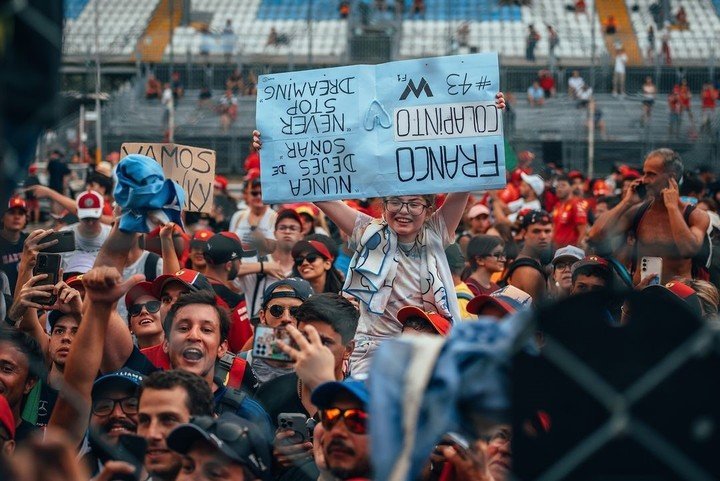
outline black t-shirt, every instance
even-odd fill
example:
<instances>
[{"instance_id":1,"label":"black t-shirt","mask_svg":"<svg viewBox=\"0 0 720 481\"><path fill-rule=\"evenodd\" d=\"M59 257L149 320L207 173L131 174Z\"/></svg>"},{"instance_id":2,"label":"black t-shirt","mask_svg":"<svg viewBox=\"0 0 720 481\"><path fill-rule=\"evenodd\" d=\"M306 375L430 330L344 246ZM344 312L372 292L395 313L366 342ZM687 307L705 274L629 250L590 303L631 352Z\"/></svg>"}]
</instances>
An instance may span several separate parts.
<instances>
[{"instance_id":1,"label":"black t-shirt","mask_svg":"<svg viewBox=\"0 0 720 481\"><path fill-rule=\"evenodd\" d=\"M27 440L31 435L39 430L39 428L33 424L23 419L20 424L16 428L15 436L15 440L16 444L20 444Z\"/></svg>"},{"instance_id":2,"label":"black t-shirt","mask_svg":"<svg viewBox=\"0 0 720 481\"><path fill-rule=\"evenodd\" d=\"M41 427L46 427L48 424L58 396L58 391L51 387L46 383L42 381L37 413L36 426Z\"/></svg>"},{"instance_id":3,"label":"black t-shirt","mask_svg":"<svg viewBox=\"0 0 720 481\"><path fill-rule=\"evenodd\" d=\"M125 363L123 368L131 369L146 376L151 374L154 372L161 370L154 365L152 363L145 355L141 353L137 346L133 346L132 353Z\"/></svg>"},{"instance_id":4,"label":"black t-shirt","mask_svg":"<svg viewBox=\"0 0 720 481\"><path fill-rule=\"evenodd\" d=\"M311 414L307 412L298 395L298 379L297 374L293 372L279 377L267 382L260 387L257 392L255 398L263 407L270 417L272 421L274 428L277 428L277 418L280 413L299 413L311 417Z\"/></svg>"},{"instance_id":5,"label":"black t-shirt","mask_svg":"<svg viewBox=\"0 0 720 481\"><path fill-rule=\"evenodd\" d=\"M20 234L19 240L15 243L9 241L0 235L0 267L7 275L9 282L9 287L12 294L14 292L18 276L18 266L25 241L29 234L22 232Z\"/></svg>"},{"instance_id":6,"label":"black t-shirt","mask_svg":"<svg viewBox=\"0 0 720 481\"><path fill-rule=\"evenodd\" d=\"M60 160L56 159L51 159L47 165L47 169L49 177L48 183L50 188L60 193L63 193L63 180L66 175L70 174L70 170L66 164Z\"/></svg>"}]
</instances>

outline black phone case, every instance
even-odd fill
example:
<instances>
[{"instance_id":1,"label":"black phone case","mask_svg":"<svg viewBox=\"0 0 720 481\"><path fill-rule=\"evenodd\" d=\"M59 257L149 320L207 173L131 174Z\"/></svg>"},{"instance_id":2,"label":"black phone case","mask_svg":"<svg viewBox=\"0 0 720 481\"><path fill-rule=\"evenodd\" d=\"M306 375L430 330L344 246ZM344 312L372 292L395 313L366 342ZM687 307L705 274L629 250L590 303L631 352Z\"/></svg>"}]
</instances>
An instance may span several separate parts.
<instances>
[{"instance_id":1,"label":"black phone case","mask_svg":"<svg viewBox=\"0 0 720 481\"><path fill-rule=\"evenodd\" d=\"M62 253L74 251L76 247L75 242L75 233L72 231L59 231L51 234L42 239L41 238L41 243L45 243L55 239L57 239L58 243L43 250L40 252L49 253Z\"/></svg>"},{"instance_id":2,"label":"black phone case","mask_svg":"<svg viewBox=\"0 0 720 481\"><path fill-rule=\"evenodd\" d=\"M45 253L39 253L37 259L35 267L33 269L33 276L41 274L48 274L48 277L36 283L36 286L47 285L55 285L58 281L61 262L61 257L59 254ZM54 294L49 297L42 297L32 298L31 301L41 305L54 305L58 297Z\"/></svg>"}]
</instances>

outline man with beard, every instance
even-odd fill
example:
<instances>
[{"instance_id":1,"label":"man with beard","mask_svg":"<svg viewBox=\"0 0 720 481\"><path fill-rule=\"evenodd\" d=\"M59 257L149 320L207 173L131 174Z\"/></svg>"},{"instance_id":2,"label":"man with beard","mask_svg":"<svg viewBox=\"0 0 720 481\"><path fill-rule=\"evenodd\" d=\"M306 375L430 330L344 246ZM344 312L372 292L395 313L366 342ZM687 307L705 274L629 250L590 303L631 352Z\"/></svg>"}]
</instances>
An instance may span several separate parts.
<instances>
[{"instance_id":1,"label":"man with beard","mask_svg":"<svg viewBox=\"0 0 720 481\"><path fill-rule=\"evenodd\" d=\"M521 236L524 241L523 247L516 259L509 267L505 277L507 284L512 285L528 293L536 303L544 299L547 291L547 275L544 267L552 254L551 244L553 229L551 217L546 211L535 210L524 215L521 224Z\"/></svg>"},{"instance_id":2,"label":"man with beard","mask_svg":"<svg viewBox=\"0 0 720 481\"><path fill-rule=\"evenodd\" d=\"M213 416L213 398L209 386L199 376L178 370L154 372L144 380L140 388L139 399L137 434L145 438L148 444L144 464L146 470L150 476L147 481L171 481L175 480L182 466L182 457L168 449L167 438L171 430L181 424L190 422L191 416Z\"/></svg>"},{"instance_id":3,"label":"man with beard","mask_svg":"<svg viewBox=\"0 0 720 481\"><path fill-rule=\"evenodd\" d=\"M369 422L367 409L369 401L369 392L364 382L350 379L341 382L328 382L320 385L313 391L311 400L320 410L322 432L320 442L325 463L332 474L340 480L370 480L371 472L368 427Z\"/></svg>"},{"instance_id":4,"label":"man with beard","mask_svg":"<svg viewBox=\"0 0 720 481\"><path fill-rule=\"evenodd\" d=\"M237 277L242 261L243 249L240 240L236 234L229 232L221 232L211 237L207 242L204 249L204 257L207 263L205 273L209 280L215 293L228 307L231 313L231 328L228 340L230 352L239 352L247 340L252 337L252 327L248 318L247 307L244 294L239 294L231 290L227 285Z\"/></svg>"},{"instance_id":5,"label":"man with beard","mask_svg":"<svg viewBox=\"0 0 720 481\"><path fill-rule=\"evenodd\" d=\"M581 245L585 238L587 226L587 212L585 208L585 202L580 199L573 196L570 183L570 178L564 175L557 178L555 187L558 201L552 212L554 228L554 234L553 239L555 246L561 248L570 245Z\"/></svg>"}]
</instances>

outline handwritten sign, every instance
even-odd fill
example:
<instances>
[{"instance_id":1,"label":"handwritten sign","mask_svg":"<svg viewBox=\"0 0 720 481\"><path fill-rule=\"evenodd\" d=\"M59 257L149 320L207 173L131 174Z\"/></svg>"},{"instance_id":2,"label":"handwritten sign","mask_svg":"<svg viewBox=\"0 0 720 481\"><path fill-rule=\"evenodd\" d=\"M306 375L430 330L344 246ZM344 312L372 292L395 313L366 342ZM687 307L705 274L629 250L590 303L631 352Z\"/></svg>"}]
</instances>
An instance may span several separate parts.
<instances>
[{"instance_id":1,"label":"handwritten sign","mask_svg":"<svg viewBox=\"0 0 720 481\"><path fill-rule=\"evenodd\" d=\"M213 203L213 187L215 176L216 153L212 150L170 143L124 143L121 147L121 157L131 154L142 154L155 160L162 166L165 176L177 182L185 190L186 196L185 210L191 212L199 212L212 213Z\"/></svg>"},{"instance_id":2,"label":"handwritten sign","mask_svg":"<svg viewBox=\"0 0 720 481\"><path fill-rule=\"evenodd\" d=\"M395 62L372 66L362 65L260 76L257 98L257 125L263 136L263 148L260 153L264 203L270 203L498 189L505 186L504 144L501 112L495 106L494 98L499 89L498 59L496 54L475 54Z\"/></svg>"}]
</instances>

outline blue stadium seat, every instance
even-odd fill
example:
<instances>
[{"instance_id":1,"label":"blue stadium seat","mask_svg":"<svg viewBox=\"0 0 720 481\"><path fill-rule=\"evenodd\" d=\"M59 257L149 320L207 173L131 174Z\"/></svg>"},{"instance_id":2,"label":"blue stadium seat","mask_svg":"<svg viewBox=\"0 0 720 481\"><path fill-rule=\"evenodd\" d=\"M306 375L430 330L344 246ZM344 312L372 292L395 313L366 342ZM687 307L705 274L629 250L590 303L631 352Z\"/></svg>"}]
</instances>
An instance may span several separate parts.
<instances>
[{"instance_id":1,"label":"blue stadium seat","mask_svg":"<svg viewBox=\"0 0 720 481\"><path fill-rule=\"evenodd\" d=\"M65 17L69 19L74 19L78 18L85 7L90 0L65 0Z\"/></svg>"}]
</instances>

